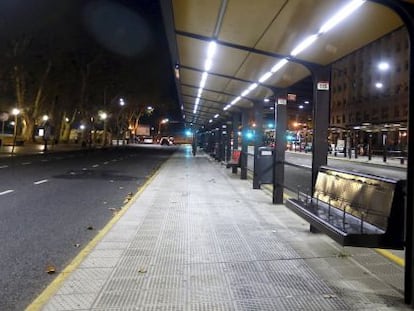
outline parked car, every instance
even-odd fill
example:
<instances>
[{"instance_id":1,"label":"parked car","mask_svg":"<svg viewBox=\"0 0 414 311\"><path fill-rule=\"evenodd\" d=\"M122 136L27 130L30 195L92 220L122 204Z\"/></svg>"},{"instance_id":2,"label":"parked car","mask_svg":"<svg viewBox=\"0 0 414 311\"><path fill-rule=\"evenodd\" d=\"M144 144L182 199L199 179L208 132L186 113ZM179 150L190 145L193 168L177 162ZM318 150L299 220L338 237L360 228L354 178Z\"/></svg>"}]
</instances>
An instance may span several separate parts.
<instances>
[{"instance_id":1,"label":"parked car","mask_svg":"<svg viewBox=\"0 0 414 311\"><path fill-rule=\"evenodd\" d=\"M311 152L312 150L312 143L307 143L304 149L305 152Z\"/></svg>"},{"instance_id":2,"label":"parked car","mask_svg":"<svg viewBox=\"0 0 414 311\"><path fill-rule=\"evenodd\" d=\"M153 142L153 137L149 136L144 136L142 140L142 143L147 144L153 144L154 140Z\"/></svg>"},{"instance_id":3,"label":"parked car","mask_svg":"<svg viewBox=\"0 0 414 311\"><path fill-rule=\"evenodd\" d=\"M168 145L173 145L174 143L173 137L161 137L160 142L159 140L160 145L165 145L170 146Z\"/></svg>"}]
</instances>

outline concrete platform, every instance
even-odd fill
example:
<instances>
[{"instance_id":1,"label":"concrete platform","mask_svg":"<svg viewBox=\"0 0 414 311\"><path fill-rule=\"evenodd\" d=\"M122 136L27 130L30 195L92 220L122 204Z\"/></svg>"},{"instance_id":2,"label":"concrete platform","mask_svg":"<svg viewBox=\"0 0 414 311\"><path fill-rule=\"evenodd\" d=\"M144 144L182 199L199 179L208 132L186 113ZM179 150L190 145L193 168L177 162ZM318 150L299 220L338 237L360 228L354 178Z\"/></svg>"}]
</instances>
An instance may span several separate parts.
<instances>
[{"instance_id":1,"label":"concrete platform","mask_svg":"<svg viewBox=\"0 0 414 311\"><path fill-rule=\"evenodd\" d=\"M359 248L343 248L323 235L309 233L309 225L282 205L272 205L270 195L265 191L252 189L251 181L241 180L228 169L201 153L193 158L190 147L181 147L160 169L150 180L129 206L118 216L118 220L98 242L86 248L57 278L54 282L27 310L206 310L412 310L403 304L403 269L371 249Z\"/></svg>"}]
</instances>

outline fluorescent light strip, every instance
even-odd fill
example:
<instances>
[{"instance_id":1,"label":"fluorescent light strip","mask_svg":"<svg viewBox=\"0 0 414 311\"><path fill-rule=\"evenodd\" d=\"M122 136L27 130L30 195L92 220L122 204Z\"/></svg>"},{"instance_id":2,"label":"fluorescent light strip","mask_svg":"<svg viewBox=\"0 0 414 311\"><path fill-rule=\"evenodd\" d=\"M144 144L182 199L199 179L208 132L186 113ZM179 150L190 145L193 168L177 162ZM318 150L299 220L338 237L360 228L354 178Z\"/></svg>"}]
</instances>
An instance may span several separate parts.
<instances>
[{"instance_id":1,"label":"fluorescent light strip","mask_svg":"<svg viewBox=\"0 0 414 311\"><path fill-rule=\"evenodd\" d=\"M313 44L319 37L333 28L341 22L359 8L363 4L367 1L365 0L353 0L341 9L332 17L325 23L321 26L317 34L314 34L309 36L295 47L290 53L291 56L296 56L302 52L307 48ZM288 63L288 59L284 58L275 64L270 71L261 76L258 81L260 83L262 83L269 79L273 74L279 70ZM258 83L255 83L251 85L240 94L243 98L247 95L258 86ZM228 105L223 108L224 111L228 109L235 104L240 100L240 96L235 99Z\"/></svg>"},{"instance_id":2,"label":"fluorescent light strip","mask_svg":"<svg viewBox=\"0 0 414 311\"><path fill-rule=\"evenodd\" d=\"M238 97L234 99L231 103L231 105L233 105L237 103L241 98L239 95Z\"/></svg>"},{"instance_id":3,"label":"fluorescent light strip","mask_svg":"<svg viewBox=\"0 0 414 311\"><path fill-rule=\"evenodd\" d=\"M269 79L273 74L272 72L268 72L266 73L258 80L260 84L261 83L262 83Z\"/></svg>"},{"instance_id":4,"label":"fluorescent light strip","mask_svg":"<svg viewBox=\"0 0 414 311\"><path fill-rule=\"evenodd\" d=\"M204 68L206 72L210 71L210 70L212 66L212 59L208 58L210 59L206 59L205 63Z\"/></svg>"},{"instance_id":5,"label":"fluorescent light strip","mask_svg":"<svg viewBox=\"0 0 414 311\"><path fill-rule=\"evenodd\" d=\"M318 32L320 34L322 34L326 33L337 25L350 15L366 2L366 0L353 0L341 9L333 16L326 22L321 26Z\"/></svg>"},{"instance_id":6,"label":"fluorescent light strip","mask_svg":"<svg viewBox=\"0 0 414 311\"><path fill-rule=\"evenodd\" d=\"M214 118L218 118L219 116L219 114L214 115Z\"/></svg>"},{"instance_id":7,"label":"fluorescent light strip","mask_svg":"<svg viewBox=\"0 0 414 311\"><path fill-rule=\"evenodd\" d=\"M289 55L296 56L307 48L314 43L317 39L319 35L318 34L314 34L314 35L309 36L294 48L290 53L291 54Z\"/></svg>"},{"instance_id":8,"label":"fluorescent light strip","mask_svg":"<svg viewBox=\"0 0 414 311\"><path fill-rule=\"evenodd\" d=\"M287 59L283 59L281 60L272 67L271 72L274 73L281 69L284 66L288 63L288 60Z\"/></svg>"},{"instance_id":9,"label":"fluorescent light strip","mask_svg":"<svg viewBox=\"0 0 414 311\"><path fill-rule=\"evenodd\" d=\"M250 91L254 90L256 87L257 89L258 83L253 83L255 84L251 84L248 89Z\"/></svg>"},{"instance_id":10,"label":"fluorescent light strip","mask_svg":"<svg viewBox=\"0 0 414 311\"><path fill-rule=\"evenodd\" d=\"M209 44L208 48L207 57L208 59L212 59L214 57L216 50L217 45L215 41L211 41Z\"/></svg>"}]
</instances>

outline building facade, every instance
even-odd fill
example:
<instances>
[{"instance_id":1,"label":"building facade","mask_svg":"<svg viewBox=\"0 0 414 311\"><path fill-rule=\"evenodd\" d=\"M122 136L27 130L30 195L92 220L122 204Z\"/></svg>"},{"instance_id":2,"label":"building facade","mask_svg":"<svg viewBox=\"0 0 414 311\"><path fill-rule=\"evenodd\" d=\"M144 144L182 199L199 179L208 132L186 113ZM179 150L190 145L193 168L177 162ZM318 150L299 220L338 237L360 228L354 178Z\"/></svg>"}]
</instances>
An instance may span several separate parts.
<instances>
[{"instance_id":1,"label":"building facade","mask_svg":"<svg viewBox=\"0 0 414 311\"><path fill-rule=\"evenodd\" d=\"M330 122L330 134L329 139L334 145L339 139L344 140L353 148L358 146L363 154L369 147L373 152L383 150L405 150L407 145L408 87L409 65L409 43L406 28L401 28L371 43L338 61L332 64Z\"/></svg>"}]
</instances>

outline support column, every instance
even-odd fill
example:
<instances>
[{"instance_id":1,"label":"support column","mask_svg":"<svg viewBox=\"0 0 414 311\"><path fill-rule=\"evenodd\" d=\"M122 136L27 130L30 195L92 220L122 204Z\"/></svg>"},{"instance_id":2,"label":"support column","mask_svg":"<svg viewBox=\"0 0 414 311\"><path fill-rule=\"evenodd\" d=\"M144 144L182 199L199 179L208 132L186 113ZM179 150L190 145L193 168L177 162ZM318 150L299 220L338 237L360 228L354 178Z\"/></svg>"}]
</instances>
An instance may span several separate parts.
<instances>
[{"instance_id":1,"label":"support column","mask_svg":"<svg viewBox=\"0 0 414 311\"><path fill-rule=\"evenodd\" d=\"M273 204L283 204L284 178L284 168L285 156L286 140L287 118L287 98L285 93L285 97L275 98L275 127L276 131L275 136L275 145L273 155Z\"/></svg>"},{"instance_id":2,"label":"support column","mask_svg":"<svg viewBox=\"0 0 414 311\"><path fill-rule=\"evenodd\" d=\"M408 143L408 150L407 177L406 206L406 217L405 228L406 232L405 255L405 266L404 297L405 303L409 304L414 308L414 303L413 299L414 295L414 288L413 284L414 278L414 198L414 143ZM407 28L410 43L409 56L409 63L412 64L414 60L414 5L407 2L386 0L377 0L376 2L383 4L396 12L401 18ZM408 84L409 88L408 103L410 104L408 108L408 136L411 142L414 135L414 107L410 106L414 103L414 71L411 65L409 71L409 79Z\"/></svg>"},{"instance_id":3,"label":"support column","mask_svg":"<svg viewBox=\"0 0 414 311\"><path fill-rule=\"evenodd\" d=\"M330 92L329 88L330 82L330 67L326 67L322 67L312 70L314 86L314 97L313 120L313 133L312 156L312 178L311 193L314 193L315 185L318 171L321 165L327 165L328 141L328 137L330 102Z\"/></svg>"},{"instance_id":4,"label":"support column","mask_svg":"<svg viewBox=\"0 0 414 311\"><path fill-rule=\"evenodd\" d=\"M241 179L247 179L247 172L248 142L247 136L248 126L248 111L247 109L243 109L242 114L242 137L241 142L242 140L241 157Z\"/></svg>"},{"instance_id":5,"label":"support column","mask_svg":"<svg viewBox=\"0 0 414 311\"><path fill-rule=\"evenodd\" d=\"M232 151L231 148L231 135L230 128L231 122L226 122L225 135L226 150L225 157L225 161L228 162L231 160Z\"/></svg>"},{"instance_id":6,"label":"support column","mask_svg":"<svg viewBox=\"0 0 414 311\"><path fill-rule=\"evenodd\" d=\"M225 140L223 132L224 130L222 126L222 124L219 124L217 132L218 138L218 150L217 161L221 162L224 161L224 157L225 149L224 151L225 145Z\"/></svg>"},{"instance_id":7,"label":"support column","mask_svg":"<svg viewBox=\"0 0 414 311\"><path fill-rule=\"evenodd\" d=\"M253 189L260 189L260 179L258 165L258 161L259 149L263 144L263 103L261 102L254 102L254 115L256 127L255 129L254 144L254 161L253 184Z\"/></svg>"},{"instance_id":8,"label":"support column","mask_svg":"<svg viewBox=\"0 0 414 311\"><path fill-rule=\"evenodd\" d=\"M235 113L234 115L233 113L232 131L233 131L232 135L233 139L233 150L238 150L239 146L239 137L238 133L240 122L240 115L239 113ZM237 172L237 167L232 167L232 173L236 174Z\"/></svg>"}]
</instances>

